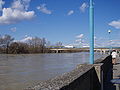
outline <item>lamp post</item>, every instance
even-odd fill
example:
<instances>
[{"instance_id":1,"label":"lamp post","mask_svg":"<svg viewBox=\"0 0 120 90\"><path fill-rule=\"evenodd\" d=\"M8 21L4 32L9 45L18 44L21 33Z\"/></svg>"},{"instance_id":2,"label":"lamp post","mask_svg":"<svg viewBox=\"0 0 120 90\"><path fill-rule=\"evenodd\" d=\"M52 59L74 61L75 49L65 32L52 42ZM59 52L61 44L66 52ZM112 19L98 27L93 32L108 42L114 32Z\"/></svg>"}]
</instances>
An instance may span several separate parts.
<instances>
[{"instance_id":1,"label":"lamp post","mask_svg":"<svg viewBox=\"0 0 120 90\"><path fill-rule=\"evenodd\" d=\"M90 35L90 64L94 64L94 11L93 0L90 0L90 4L89 13L89 21Z\"/></svg>"},{"instance_id":2,"label":"lamp post","mask_svg":"<svg viewBox=\"0 0 120 90\"><path fill-rule=\"evenodd\" d=\"M111 30L108 30L109 36L109 53L110 55L111 47L111 42L110 38Z\"/></svg>"}]
</instances>

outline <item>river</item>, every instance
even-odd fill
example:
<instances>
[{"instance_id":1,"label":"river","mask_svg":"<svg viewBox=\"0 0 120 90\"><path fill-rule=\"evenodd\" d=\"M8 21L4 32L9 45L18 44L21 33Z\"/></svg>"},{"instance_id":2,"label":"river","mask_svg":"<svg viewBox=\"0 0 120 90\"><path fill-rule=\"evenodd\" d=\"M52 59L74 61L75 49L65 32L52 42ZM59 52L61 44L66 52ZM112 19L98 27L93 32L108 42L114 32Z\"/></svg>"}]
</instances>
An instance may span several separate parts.
<instances>
[{"instance_id":1,"label":"river","mask_svg":"<svg viewBox=\"0 0 120 90\"><path fill-rule=\"evenodd\" d=\"M78 53L71 53L47 54L31 54L13 55L1 54L0 57L0 90L21 90L27 87L36 85L37 84L41 81L47 80L54 77L62 74L66 72L68 72L72 70L77 66L75 65L86 63L90 62L89 61L89 53L87 52L82 52ZM102 55L98 53L95 53L95 59L102 57Z\"/></svg>"}]
</instances>

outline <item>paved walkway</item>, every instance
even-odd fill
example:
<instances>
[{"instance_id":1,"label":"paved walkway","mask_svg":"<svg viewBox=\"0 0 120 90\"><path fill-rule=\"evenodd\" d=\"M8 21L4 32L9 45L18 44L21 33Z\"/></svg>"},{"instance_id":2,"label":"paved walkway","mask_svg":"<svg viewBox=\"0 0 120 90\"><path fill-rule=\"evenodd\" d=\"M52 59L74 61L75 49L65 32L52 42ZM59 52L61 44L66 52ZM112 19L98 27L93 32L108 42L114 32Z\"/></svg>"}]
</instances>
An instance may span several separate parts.
<instances>
[{"instance_id":1,"label":"paved walkway","mask_svg":"<svg viewBox=\"0 0 120 90\"><path fill-rule=\"evenodd\" d=\"M118 56L116 65L113 65L112 71L111 70L109 74L108 72L108 74L107 81L105 81L104 86L104 90L120 90L120 85L118 84L112 84L111 81L112 76L114 80L115 79L120 79L120 56L119 58ZM120 81L119 80L119 82L120 82ZM112 72L112 74L111 73Z\"/></svg>"},{"instance_id":2,"label":"paved walkway","mask_svg":"<svg viewBox=\"0 0 120 90\"><path fill-rule=\"evenodd\" d=\"M117 61L116 65L113 65L113 78L115 79L116 78L120 78L120 57L116 59L118 60Z\"/></svg>"},{"instance_id":3,"label":"paved walkway","mask_svg":"<svg viewBox=\"0 0 120 90\"><path fill-rule=\"evenodd\" d=\"M113 79L120 79L120 56L118 59L117 57L117 61L116 65L113 65ZM114 90L120 90L120 85L116 84L115 85L114 84L115 88Z\"/></svg>"}]
</instances>

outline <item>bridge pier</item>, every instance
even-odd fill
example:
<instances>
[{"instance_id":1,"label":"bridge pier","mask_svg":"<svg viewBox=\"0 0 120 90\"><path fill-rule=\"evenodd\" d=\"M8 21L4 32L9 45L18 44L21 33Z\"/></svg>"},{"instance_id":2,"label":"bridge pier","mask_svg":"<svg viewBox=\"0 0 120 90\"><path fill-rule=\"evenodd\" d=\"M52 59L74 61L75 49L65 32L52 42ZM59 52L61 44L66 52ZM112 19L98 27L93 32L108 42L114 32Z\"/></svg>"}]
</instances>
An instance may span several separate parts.
<instances>
[{"instance_id":1,"label":"bridge pier","mask_svg":"<svg viewBox=\"0 0 120 90\"><path fill-rule=\"evenodd\" d=\"M61 53L63 51L59 50L55 50L55 53Z\"/></svg>"},{"instance_id":2,"label":"bridge pier","mask_svg":"<svg viewBox=\"0 0 120 90\"><path fill-rule=\"evenodd\" d=\"M58 49L57 51L56 49L56 53L59 53Z\"/></svg>"}]
</instances>

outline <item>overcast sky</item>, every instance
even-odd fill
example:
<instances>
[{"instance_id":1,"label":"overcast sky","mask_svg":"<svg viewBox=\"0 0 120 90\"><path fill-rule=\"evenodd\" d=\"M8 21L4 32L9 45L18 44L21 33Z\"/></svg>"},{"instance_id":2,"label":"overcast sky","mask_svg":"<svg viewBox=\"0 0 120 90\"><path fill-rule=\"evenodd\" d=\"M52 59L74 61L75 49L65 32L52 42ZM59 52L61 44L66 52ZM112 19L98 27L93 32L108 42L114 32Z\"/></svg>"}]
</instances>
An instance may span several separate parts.
<instances>
[{"instance_id":1,"label":"overcast sky","mask_svg":"<svg viewBox=\"0 0 120 90\"><path fill-rule=\"evenodd\" d=\"M89 0L0 0L0 33L1 35L8 34L12 36L17 40L22 40L25 38L29 38L37 36L42 38L46 38L53 43L60 41L64 44L79 45L84 46L88 46L89 42ZM112 31L110 35L111 41L111 45L116 46L120 46L120 18L120 0L94 0L95 16L95 45L98 46L107 46L110 44L109 41L109 35L107 31L110 29Z\"/></svg>"}]
</instances>

